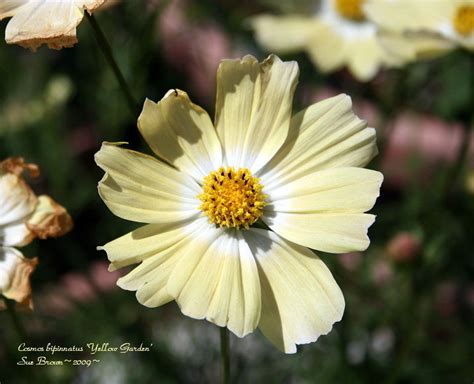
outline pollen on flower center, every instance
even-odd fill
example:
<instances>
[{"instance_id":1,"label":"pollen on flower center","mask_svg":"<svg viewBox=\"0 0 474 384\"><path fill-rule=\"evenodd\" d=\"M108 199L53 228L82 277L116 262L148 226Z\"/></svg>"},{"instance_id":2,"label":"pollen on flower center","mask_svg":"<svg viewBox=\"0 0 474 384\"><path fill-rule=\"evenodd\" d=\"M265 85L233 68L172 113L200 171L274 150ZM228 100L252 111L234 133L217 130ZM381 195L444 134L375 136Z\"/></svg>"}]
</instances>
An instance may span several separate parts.
<instances>
[{"instance_id":1,"label":"pollen on flower center","mask_svg":"<svg viewBox=\"0 0 474 384\"><path fill-rule=\"evenodd\" d=\"M474 6L470 5L466 5L460 7L457 11L454 17L453 24L456 31L463 36L467 36L474 32Z\"/></svg>"},{"instance_id":2,"label":"pollen on flower center","mask_svg":"<svg viewBox=\"0 0 474 384\"><path fill-rule=\"evenodd\" d=\"M259 179L254 177L248 169L244 168L240 168L236 170L232 167L221 167L204 178L203 188L203 192L198 196L202 203L199 208L209 217L210 222L226 228L235 228L239 229L242 227L248 229L262 214L265 203L266 196L262 192L262 186L259 182Z\"/></svg>"},{"instance_id":3,"label":"pollen on flower center","mask_svg":"<svg viewBox=\"0 0 474 384\"><path fill-rule=\"evenodd\" d=\"M361 21L365 19L362 7L364 0L334 0L336 10L339 14L345 18L356 21Z\"/></svg>"}]
</instances>

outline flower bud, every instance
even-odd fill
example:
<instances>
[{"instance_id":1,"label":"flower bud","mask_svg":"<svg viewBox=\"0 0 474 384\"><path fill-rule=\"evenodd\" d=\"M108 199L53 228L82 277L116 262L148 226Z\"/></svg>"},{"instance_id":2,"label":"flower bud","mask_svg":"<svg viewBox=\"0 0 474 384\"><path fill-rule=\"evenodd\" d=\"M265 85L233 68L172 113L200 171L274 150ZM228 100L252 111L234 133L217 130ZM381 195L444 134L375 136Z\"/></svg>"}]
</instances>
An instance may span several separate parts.
<instances>
[{"instance_id":1,"label":"flower bud","mask_svg":"<svg viewBox=\"0 0 474 384\"><path fill-rule=\"evenodd\" d=\"M420 240L410 232L400 232L393 237L389 242L387 248L388 254L391 259L396 262L407 262L415 258L420 252L421 247Z\"/></svg>"}]
</instances>

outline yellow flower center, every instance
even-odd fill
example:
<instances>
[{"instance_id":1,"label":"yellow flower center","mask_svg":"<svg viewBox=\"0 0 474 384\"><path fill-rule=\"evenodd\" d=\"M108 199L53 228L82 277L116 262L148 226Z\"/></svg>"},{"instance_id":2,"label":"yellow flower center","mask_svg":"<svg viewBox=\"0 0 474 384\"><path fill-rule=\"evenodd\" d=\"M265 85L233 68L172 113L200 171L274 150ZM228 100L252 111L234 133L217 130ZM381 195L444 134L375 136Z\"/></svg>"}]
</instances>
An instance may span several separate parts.
<instances>
[{"instance_id":1,"label":"yellow flower center","mask_svg":"<svg viewBox=\"0 0 474 384\"><path fill-rule=\"evenodd\" d=\"M209 217L210 222L226 228L235 228L239 229L243 227L247 229L262 215L266 196L262 192L262 186L259 182L259 179L254 177L249 170L245 168L241 168L236 171L233 167L229 167L225 168L221 167L204 178L203 191L198 197L202 202L199 208Z\"/></svg>"},{"instance_id":2,"label":"yellow flower center","mask_svg":"<svg viewBox=\"0 0 474 384\"><path fill-rule=\"evenodd\" d=\"M362 7L364 0L334 0L335 7L339 14L345 18L355 21L361 21L365 19Z\"/></svg>"},{"instance_id":3,"label":"yellow flower center","mask_svg":"<svg viewBox=\"0 0 474 384\"><path fill-rule=\"evenodd\" d=\"M474 5L466 5L459 8L456 13L454 18L453 23L455 29L460 35L466 36L470 35L474 30Z\"/></svg>"}]
</instances>

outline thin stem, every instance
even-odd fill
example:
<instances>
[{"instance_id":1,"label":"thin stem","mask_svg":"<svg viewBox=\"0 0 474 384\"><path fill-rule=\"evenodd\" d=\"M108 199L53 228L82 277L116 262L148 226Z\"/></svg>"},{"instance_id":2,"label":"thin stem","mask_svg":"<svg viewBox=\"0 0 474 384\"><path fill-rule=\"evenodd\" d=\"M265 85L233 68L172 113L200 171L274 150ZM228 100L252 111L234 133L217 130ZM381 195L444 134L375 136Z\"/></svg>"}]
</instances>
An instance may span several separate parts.
<instances>
[{"instance_id":1,"label":"thin stem","mask_svg":"<svg viewBox=\"0 0 474 384\"><path fill-rule=\"evenodd\" d=\"M125 79L119 67L118 66L109 43L108 43L107 39L99 25L93 15L92 15L87 12L84 12L91 25L95 35L96 40L103 53L106 60L110 66L119 84L121 90L126 100L131 113L135 117L137 117L139 113L139 107L135 100Z\"/></svg>"},{"instance_id":2,"label":"thin stem","mask_svg":"<svg viewBox=\"0 0 474 384\"><path fill-rule=\"evenodd\" d=\"M222 361L223 383L226 384L230 384L230 369L229 346L229 334L227 328L221 326L220 331L220 335L221 357Z\"/></svg>"},{"instance_id":3,"label":"thin stem","mask_svg":"<svg viewBox=\"0 0 474 384\"><path fill-rule=\"evenodd\" d=\"M451 193L458 184L466 168L467 159L470 152L471 135L474 131L474 115L468 114L462 121L462 128L463 133L457 156L451 167L449 167L446 173L443 188L441 191L441 198L448 199ZM474 85L474 76L471 74L468 81L469 81L473 90ZM468 55L471 66L474 65L474 60L472 55Z\"/></svg>"},{"instance_id":4,"label":"thin stem","mask_svg":"<svg viewBox=\"0 0 474 384\"><path fill-rule=\"evenodd\" d=\"M408 295L409 301L407 306L412 309L403 320L401 332L403 332L403 337L401 340L397 355L394 361L393 367L384 380L384 384L394 384L398 382L405 366L411 355L416 352L416 347L420 333L424 329L427 316L427 307L424 300L424 294L425 280L422 274L415 275L415 270L421 270L422 266L420 260L418 265L413 265L413 270L409 272L411 276L410 285L410 290Z\"/></svg>"},{"instance_id":5,"label":"thin stem","mask_svg":"<svg viewBox=\"0 0 474 384\"><path fill-rule=\"evenodd\" d=\"M15 301L7 299L4 299L5 302L7 307L8 312L15 328L17 332L18 336L21 340L26 340L26 333L24 328L16 311L15 306Z\"/></svg>"},{"instance_id":6,"label":"thin stem","mask_svg":"<svg viewBox=\"0 0 474 384\"><path fill-rule=\"evenodd\" d=\"M448 198L450 192L457 184L459 180L462 175L465 168L466 161L469 153L470 137L472 129L471 122L467 121L468 126L464 130L461 144L460 145L456 160L449 170L448 170L444 186L443 195L446 198Z\"/></svg>"}]
</instances>

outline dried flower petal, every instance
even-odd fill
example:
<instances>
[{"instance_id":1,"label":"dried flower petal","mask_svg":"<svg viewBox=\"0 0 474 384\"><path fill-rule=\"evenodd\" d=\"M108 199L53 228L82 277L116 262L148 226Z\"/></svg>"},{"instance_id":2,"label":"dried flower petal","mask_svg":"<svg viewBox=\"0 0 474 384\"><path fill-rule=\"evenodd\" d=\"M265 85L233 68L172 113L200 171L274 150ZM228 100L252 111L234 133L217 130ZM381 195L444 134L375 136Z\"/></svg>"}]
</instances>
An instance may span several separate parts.
<instances>
[{"instance_id":1,"label":"dried flower petal","mask_svg":"<svg viewBox=\"0 0 474 384\"><path fill-rule=\"evenodd\" d=\"M26 225L37 238L44 239L51 237L58 237L64 235L72 229L73 225L72 219L64 207L60 205L48 196L44 195L38 196L38 203L32 216L28 221Z\"/></svg>"},{"instance_id":2,"label":"dried flower petal","mask_svg":"<svg viewBox=\"0 0 474 384\"><path fill-rule=\"evenodd\" d=\"M6 173L12 173L19 176L25 171L27 171L30 177L34 178L38 177L40 173L39 168L36 164L30 163L26 163L22 157L12 157L4 160L0 162L0 170Z\"/></svg>"},{"instance_id":3,"label":"dried flower petal","mask_svg":"<svg viewBox=\"0 0 474 384\"><path fill-rule=\"evenodd\" d=\"M43 44L47 44L49 48L56 49L60 49L64 47L71 47L77 42L76 31L76 27L81 23L85 10L91 14L96 9L102 5L106 0L73 0L51 1L22 0L20 1L8 1L4 4L0 5L0 19L7 17L12 17L6 28L5 35L6 42L9 44L17 44L26 48L30 48L34 51Z\"/></svg>"},{"instance_id":4,"label":"dried flower petal","mask_svg":"<svg viewBox=\"0 0 474 384\"><path fill-rule=\"evenodd\" d=\"M1 247L0 250L0 291L6 298L17 301L22 307L31 309L33 308L31 296L31 291L30 276L38 264L37 258L31 259L25 258L20 252L13 248Z\"/></svg>"}]
</instances>

